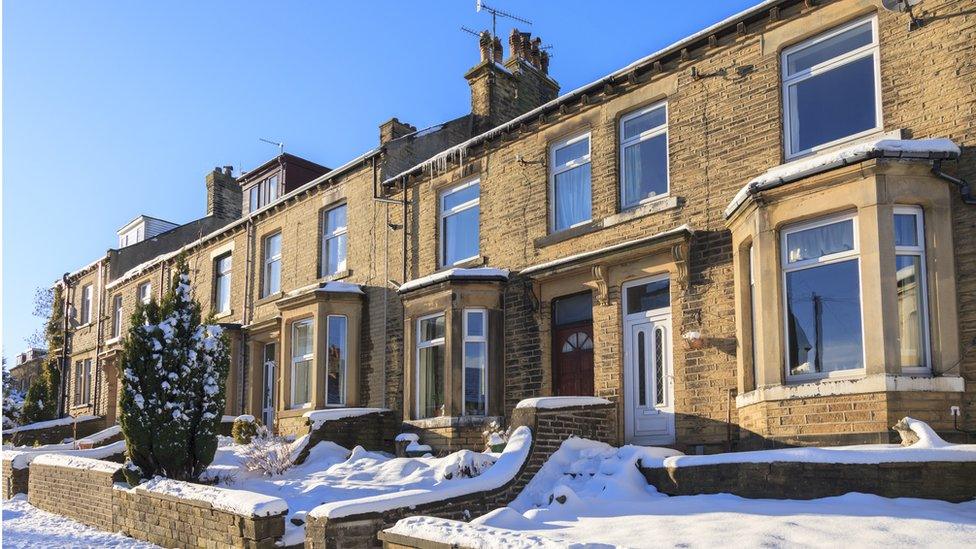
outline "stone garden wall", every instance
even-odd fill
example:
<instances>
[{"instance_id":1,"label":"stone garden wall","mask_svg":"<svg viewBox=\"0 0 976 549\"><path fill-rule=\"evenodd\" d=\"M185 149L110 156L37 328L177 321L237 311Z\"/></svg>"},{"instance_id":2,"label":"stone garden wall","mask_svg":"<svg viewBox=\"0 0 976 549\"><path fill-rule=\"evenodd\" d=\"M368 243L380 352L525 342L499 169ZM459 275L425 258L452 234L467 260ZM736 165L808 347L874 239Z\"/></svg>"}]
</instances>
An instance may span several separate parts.
<instances>
[{"instance_id":1,"label":"stone garden wall","mask_svg":"<svg viewBox=\"0 0 976 549\"><path fill-rule=\"evenodd\" d=\"M297 463L302 463L307 456L309 450L321 441L330 441L349 449L360 446L368 450L393 453L395 449L394 439L399 424L393 411L385 409L359 409L358 413L353 409L336 409L311 412L311 417L290 418L296 421L300 419L305 427L301 429L294 428L296 436L310 435L304 449L297 459Z\"/></svg>"},{"instance_id":2,"label":"stone garden wall","mask_svg":"<svg viewBox=\"0 0 976 549\"><path fill-rule=\"evenodd\" d=\"M379 513L370 513L338 518L321 518L310 516L306 527L306 547L336 549L380 546L377 533L407 516L422 515L462 520L466 520L507 504L515 498L566 438L574 436L611 443L616 439L612 419L616 413L614 405L604 401L598 404L549 409L529 407L515 409L511 417L510 428L528 426L532 433L531 450L520 470L511 481L498 489L473 493L463 496L422 505L406 506Z\"/></svg>"},{"instance_id":3,"label":"stone garden wall","mask_svg":"<svg viewBox=\"0 0 976 549\"><path fill-rule=\"evenodd\" d=\"M938 499L955 502L966 501L976 497L976 462L899 462L867 464L809 463L799 462L775 462L771 463L732 463L671 467L640 468L649 483L663 493L670 495L687 495L729 493L749 498L796 499L811 499L835 496L851 492L869 493L891 498L905 497Z\"/></svg>"},{"instance_id":4,"label":"stone garden wall","mask_svg":"<svg viewBox=\"0 0 976 549\"><path fill-rule=\"evenodd\" d=\"M64 439L71 438L79 439L93 434L106 428L108 425L104 417L94 417L90 419L38 428L33 428L29 425L3 432L3 442L12 444L16 446L27 446L53 444L61 443ZM39 425L47 422L41 422Z\"/></svg>"},{"instance_id":5,"label":"stone garden wall","mask_svg":"<svg viewBox=\"0 0 976 549\"><path fill-rule=\"evenodd\" d=\"M2 499L8 499L19 493L27 493L28 489L29 468L13 468L13 459L5 456L2 462Z\"/></svg>"}]
</instances>

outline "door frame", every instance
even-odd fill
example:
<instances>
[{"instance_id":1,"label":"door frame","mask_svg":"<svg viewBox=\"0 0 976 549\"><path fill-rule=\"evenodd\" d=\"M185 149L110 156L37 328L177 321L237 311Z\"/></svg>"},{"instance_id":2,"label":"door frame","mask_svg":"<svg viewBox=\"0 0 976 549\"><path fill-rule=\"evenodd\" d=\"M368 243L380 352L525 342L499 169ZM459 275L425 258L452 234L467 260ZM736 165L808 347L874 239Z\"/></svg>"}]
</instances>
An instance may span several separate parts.
<instances>
[{"instance_id":1,"label":"door frame","mask_svg":"<svg viewBox=\"0 0 976 549\"><path fill-rule=\"evenodd\" d=\"M278 376L277 343L264 343L262 346L262 361L261 365L262 371L261 419L265 422L267 428L271 429L271 424L275 421L277 413L277 374ZM275 360L267 360L267 347L270 345L275 345ZM271 405L270 410L266 405L266 396L270 394ZM269 369L271 387L269 393ZM270 369L268 365L269 361L271 364ZM270 418L265 416L270 415ZM268 418L270 422L266 421Z\"/></svg>"},{"instance_id":2,"label":"door frame","mask_svg":"<svg viewBox=\"0 0 976 549\"><path fill-rule=\"evenodd\" d=\"M672 319L673 315L669 297L669 304L667 308L654 309L627 315L627 289L631 287L668 279L670 292L670 272L659 275L632 280L621 285L621 338L623 353L622 375L623 383L624 427L624 442L630 444L634 438L636 394L635 389L634 353L632 348L633 342L631 338L633 325L647 322L664 325L666 334L664 359L665 371L662 377L665 381L665 401L667 405L661 408L670 411L670 418L667 424L668 434L644 438L635 444L658 444L667 445L675 443L674 391L674 375Z\"/></svg>"}]
</instances>

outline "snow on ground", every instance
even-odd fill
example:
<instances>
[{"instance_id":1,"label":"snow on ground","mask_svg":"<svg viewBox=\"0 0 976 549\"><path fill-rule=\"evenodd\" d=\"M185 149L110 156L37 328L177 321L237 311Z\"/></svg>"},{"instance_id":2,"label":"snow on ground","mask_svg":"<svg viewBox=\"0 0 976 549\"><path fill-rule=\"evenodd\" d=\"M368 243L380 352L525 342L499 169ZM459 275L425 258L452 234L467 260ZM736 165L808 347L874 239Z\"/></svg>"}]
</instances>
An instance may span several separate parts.
<instances>
[{"instance_id":1,"label":"snow on ground","mask_svg":"<svg viewBox=\"0 0 976 549\"><path fill-rule=\"evenodd\" d=\"M49 513L38 509L28 504L25 494L19 494L8 500L3 500L2 515L2 542L5 549L48 547L73 548L128 548L151 549L157 546L115 533L104 532L56 514Z\"/></svg>"},{"instance_id":2,"label":"snow on ground","mask_svg":"<svg viewBox=\"0 0 976 549\"><path fill-rule=\"evenodd\" d=\"M567 439L511 505L491 512L468 523L428 517L412 517L401 520L389 531L471 548L516 547L674 547L711 547L728 545L732 538L737 546L808 547L836 547L841 540L846 546L886 546L952 547L971 546L976 538L976 500L959 504L930 500L884 498L872 495L852 493L837 497L803 501L746 499L729 494L667 497L648 485L636 466L638 460L651 465L673 459L680 453L668 449L627 446L617 449L602 443L580 439Z\"/></svg>"},{"instance_id":3,"label":"snow on ground","mask_svg":"<svg viewBox=\"0 0 976 549\"><path fill-rule=\"evenodd\" d=\"M499 455L462 451L440 458L395 458L385 453L371 452L358 447L350 451L332 442L322 441L311 448L306 462L292 467L279 476L265 476L257 471L248 471L244 466L247 446L234 444L229 437L220 437L220 443L214 461L207 470L208 475L219 479L218 486L251 491L283 499L288 505L285 540L286 546L304 540L304 525L295 525L290 519L304 519L307 512L322 504L383 495L395 495L400 492L438 490L449 486L463 476L462 469L483 471L490 468Z\"/></svg>"}]
</instances>

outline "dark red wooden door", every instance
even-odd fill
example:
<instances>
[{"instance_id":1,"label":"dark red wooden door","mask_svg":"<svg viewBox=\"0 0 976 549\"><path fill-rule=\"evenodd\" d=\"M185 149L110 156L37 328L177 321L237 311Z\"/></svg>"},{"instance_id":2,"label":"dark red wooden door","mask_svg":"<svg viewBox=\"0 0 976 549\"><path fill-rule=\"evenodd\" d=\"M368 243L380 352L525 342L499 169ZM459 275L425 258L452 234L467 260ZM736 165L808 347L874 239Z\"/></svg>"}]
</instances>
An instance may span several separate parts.
<instances>
[{"instance_id":1,"label":"dark red wooden door","mask_svg":"<svg viewBox=\"0 0 976 549\"><path fill-rule=\"evenodd\" d=\"M562 326L554 329L553 350L553 361L555 393L558 396L594 396L594 369L592 329L592 322L587 322L566 326Z\"/></svg>"}]
</instances>

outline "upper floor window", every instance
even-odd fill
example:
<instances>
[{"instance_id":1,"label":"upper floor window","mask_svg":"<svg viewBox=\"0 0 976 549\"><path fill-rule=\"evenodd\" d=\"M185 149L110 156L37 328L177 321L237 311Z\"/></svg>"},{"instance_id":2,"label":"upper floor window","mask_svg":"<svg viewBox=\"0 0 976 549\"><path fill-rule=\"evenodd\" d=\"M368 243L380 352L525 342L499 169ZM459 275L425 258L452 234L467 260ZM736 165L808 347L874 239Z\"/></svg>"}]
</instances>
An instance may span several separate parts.
<instances>
[{"instance_id":1,"label":"upper floor window","mask_svg":"<svg viewBox=\"0 0 976 549\"><path fill-rule=\"evenodd\" d=\"M92 300L93 288L90 284L82 287L81 297L80 316L79 321L81 325L88 324L91 320Z\"/></svg>"},{"instance_id":2,"label":"upper floor window","mask_svg":"<svg viewBox=\"0 0 976 549\"><path fill-rule=\"evenodd\" d=\"M326 367L327 371L326 392L326 405L345 405L345 392L347 361L347 317L339 315L329 315L327 319L327 348Z\"/></svg>"},{"instance_id":3,"label":"upper floor window","mask_svg":"<svg viewBox=\"0 0 976 549\"><path fill-rule=\"evenodd\" d=\"M910 206L899 206L894 208L894 236L896 256L896 279L898 314L898 337L902 371L928 370L928 323L923 216L921 208Z\"/></svg>"},{"instance_id":4,"label":"upper floor window","mask_svg":"<svg viewBox=\"0 0 976 549\"><path fill-rule=\"evenodd\" d=\"M441 196L441 224L441 263L444 267L453 265L477 258L479 254L480 234L479 221L480 207L480 182L475 180L447 190Z\"/></svg>"},{"instance_id":5,"label":"upper floor window","mask_svg":"<svg viewBox=\"0 0 976 549\"><path fill-rule=\"evenodd\" d=\"M123 313L122 306L123 300L121 294L113 296L112 309L113 313L112 332L112 337L117 338L121 336Z\"/></svg>"},{"instance_id":6,"label":"upper floor window","mask_svg":"<svg viewBox=\"0 0 976 549\"><path fill-rule=\"evenodd\" d=\"M786 156L789 158L812 152L840 141L868 134L881 128L881 114L877 20L874 16L848 24L787 49L782 53L782 68Z\"/></svg>"},{"instance_id":7,"label":"upper floor window","mask_svg":"<svg viewBox=\"0 0 976 549\"><path fill-rule=\"evenodd\" d=\"M265 238L264 243L264 260L262 297L266 297L280 291L281 268L281 233L279 232Z\"/></svg>"},{"instance_id":8,"label":"upper floor window","mask_svg":"<svg viewBox=\"0 0 976 549\"><path fill-rule=\"evenodd\" d=\"M214 308L215 312L220 313L230 312L231 308L230 302L231 284L232 257L229 252L216 258L214 264Z\"/></svg>"},{"instance_id":9,"label":"upper floor window","mask_svg":"<svg viewBox=\"0 0 976 549\"><path fill-rule=\"evenodd\" d=\"M445 378L445 314L438 314L418 319L417 354L417 402L418 418L428 418L448 415L445 409L445 396L444 392Z\"/></svg>"},{"instance_id":10,"label":"upper floor window","mask_svg":"<svg viewBox=\"0 0 976 549\"><path fill-rule=\"evenodd\" d=\"M146 282L138 285L137 296L142 303L147 304L150 302L152 296L151 293L151 282Z\"/></svg>"},{"instance_id":11,"label":"upper floor window","mask_svg":"<svg viewBox=\"0 0 976 549\"><path fill-rule=\"evenodd\" d=\"M464 399L463 403L465 415L487 415L487 373L488 369L487 330L487 312L483 309L464 309L464 349L463 361L464 367L463 390Z\"/></svg>"},{"instance_id":12,"label":"upper floor window","mask_svg":"<svg viewBox=\"0 0 976 549\"><path fill-rule=\"evenodd\" d=\"M251 187L249 191L249 211L252 212L276 200L280 194L278 176L274 175L265 179Z\"/></svg>"},{"instance_id":13,"label":"upper floor window","mask_svg":"<svg viewBox=\"0 0 976 549\"><path fill-rule=\"evenodd\" d=\"M556 143L551 146L550 155L551 174L550 189L552 199L551 226L553 231L559 231L583 224L590 221L592 216L590 148L590 133L585 133Z\"/></svg>"},{"instance_id":14,"label":"upper floor window","mask_svg":"<svg viewBox=\"0 0 976 549\"><path fill-rule=\"evenodd\" d=\"M344 204L324 211L322 223L322 276L331 276L347 269L347 208Z\"/></svg>"},{"instance_id":15,"label":"upper floor window","mask_svg":"<svg viewBox=\"0 0 976 549\"><path fill-rule=\"evenodd\" d=\"M623 117L620 123L621 163L621 208L628 208L658 196L667 194L669 189L668 166L668 143L667 104L657 104L642 109Z\"/></svg>"},{"instance_id":16,"label":"upper floor window","mask_svg":"<svg viewBox=\"0 0 976 549\"><path fill-rule=\"evenodd\" d=\"M803 224L784 230L782 237L782 265L784 280L786 308L786 332L788 348L788 371L790 376L811 377L826 375L836 371L862 369L864 365L859 264L856 219L852 214Z\"/></svg>"}]
</instances>

